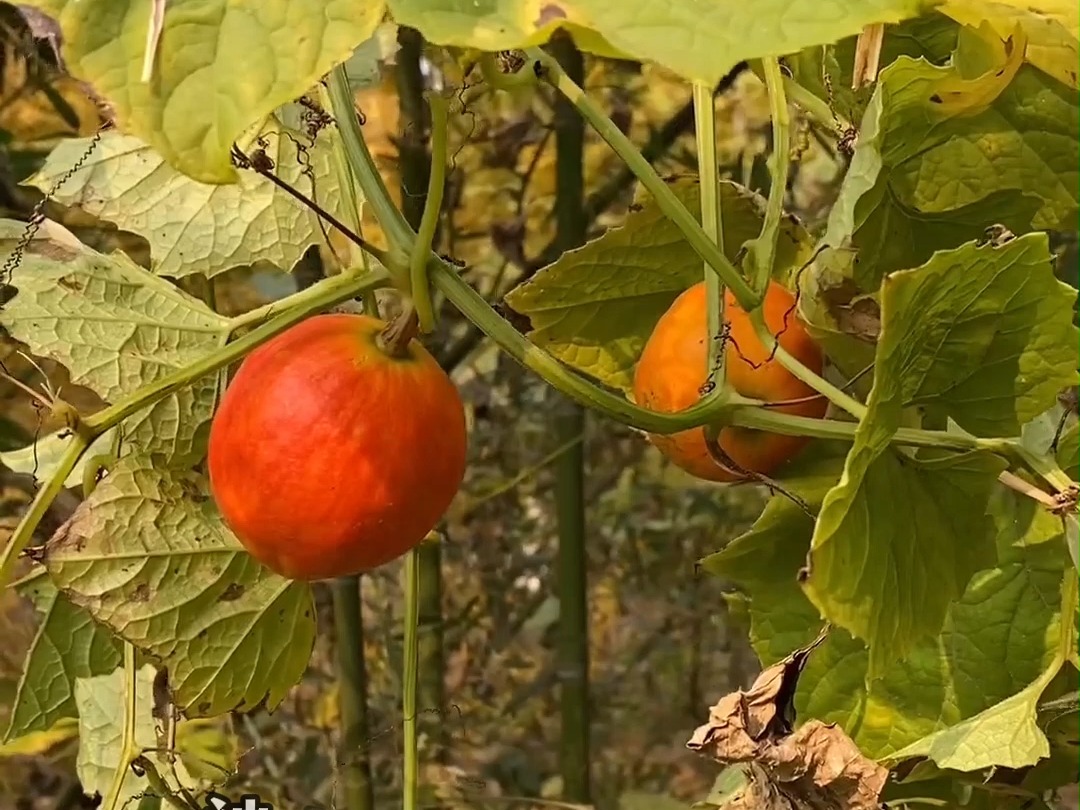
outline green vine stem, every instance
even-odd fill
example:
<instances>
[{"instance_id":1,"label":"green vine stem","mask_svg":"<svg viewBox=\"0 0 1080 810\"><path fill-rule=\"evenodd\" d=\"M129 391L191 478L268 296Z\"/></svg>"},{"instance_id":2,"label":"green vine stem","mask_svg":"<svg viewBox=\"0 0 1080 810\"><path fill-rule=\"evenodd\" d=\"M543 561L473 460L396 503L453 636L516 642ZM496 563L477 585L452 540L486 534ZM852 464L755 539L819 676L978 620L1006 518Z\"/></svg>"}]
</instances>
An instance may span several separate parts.
<instances>
[{"instance_id":1,"label":"green vine stem","mask_svg":"<svg viewBox=\"0 0 1080 810\"><path fill-rule=\"evenodd\" d=\"M603 112L565 72L554 58L537 48L530 48L525 51L529 59L540 65L542 78L570 100L581 114L622 159L654 198L661 211L677 226L693 249L713 271L720 275L725 285L731 289L741 307L749 313L760 303L760 298L725 255L633 144Z\"/></svg>"},{"instance_id":2,"label":"green vine stem","mask_svg":"<svg viewBox=\"0 0 1080 810\"><path fill-rule=\"evenodd\" d=\"M124 714L119 757L109 790L101 805L101 810L116 810L120 794L131 763L136 755L136 738L137 672L134 646L126 640L123 644L123 667L125 687L124 692Z\"/></svg>"},{"instance_id":3,"label":"green vine stem","mask_svg":"<svg viewBox=\"0 0 1080 810\"><path fill-rule=\"evenodd\" d=\"M762 230L753 247L754 266L753 285L763 296L773 272L790 166L790 120L779 61L774 57L767 57L762 60L771 113L773 148L769 161L771 183Z\"/></svg>"},{"instance_id":4,"label":"green vine stem","mask_svg":"<svg viewBox=\"0 0 1080 810\"><path fill-rule=\"evenodd\" d=\"M84 425L95 437L144 407L241 358L258 346L311 315L386 285L390 277L386 269L377 268L367 271L341 273L322 281L305 290L269 305L266 315L280 308L281 313L244 335L186 367L175 372L96 413L83 418ZM246 324L251 312L232 321L231 328Z\"/></svg>"},{"instance_id":5,"label":"green vine stem","mask_svg":"<svg viewBox=\"0 0 1080 810\"><path fill-rule=\"evenodd\" d=\"M427 260L431 253L442 205L446 174L447 148L448 101L435 91L427 94L431 115L431 158L426 200L417 236L412 246L409 266L410 290L418 318L421 333L429 333L435 328L435 318L427 275Z\"/></svg>"},{"instance_id":6,"label":"green vine stem","mask_svg":"<svg viewBox=\"0 0 1080 810\"><path fill-rule=\"evenodd\" d=\"M329 75L328 86L333 115L344 146L348 162L364 195L366 202L372 206L376 219L385 232L390 245L390 254L398 260L393 263L398 267L407 265L415 235L405 219L403 214L390 197L362 135L355 108L353 95L349 85L345 65L341 64L332 69ZM382 193L372 193L376 189L381 189Z\"/></svg>"},{"instance_id":7,"label":"green vine stem","mask_svg":"<svg viewBox=\"0 0 1080 810\"><path fill-rule=\"evenodd\" d=\"M724 253L724 239L716 148L716 128L715 101L712 85L697 81L691 86L694 109L702 224L703 229L720 252ZM724 287L720 276L713 272L706 261L704 268L704 280L707 296L706 327L707 362L706 373L714 388L723 388L725 380L723 342L718 340L724 320Z\"/></svg>"},{"instance_id":8,"label":"green vine stem","mask_svg":"<svg viewBox=\"0 0 1080 810\"><path fill-rule=\"evenodd\" d=\"M762 309L749 314L756 333L764 346L769 347L776 360L795 377L824 396L832 403L861 421L866 416L867 410L864 404L809 369L787 351L768 327Z\"/></svg>"},{"instance_id":9,"label":"green vine stem","mask_svg":"<svg viewBox=\"0 0 1080 810\"><path fill-rule=\"evenodd\" d=\"M344 190L342 200L351 225L358 236L363 234L360 198L357 182L350 168L348 157L340 137L333 141L333 158L335 173L340 188ZM362 306L365 313L374 317L381 317L375 294L369 294L362 297ZM367 250L356 251L360 265L364 270L370 269L370 256ZM325 107L330 107L330 94L325 86L320 85L318 89L320 102Z\"/></svg>"},{"instance_id":10,"label":"green vine stem","mask_svg":"<svg viewBox=\"0 0 1080 810\"><path fill-rule=\"evenodd\" d=\"M339 577L330 583L333 608L334 650L339 690L341 749L339 780L343 783L344 807L354 810L372 810L375 806L370 761L366 747L368 743L367 671L365 658L361 576Z\"/></svg>"},{"instance_id":11,"label":"green vine stem","mask_svg":"<svg viewBox=\"0 0 1080 810\"><path fill-rule=\"evenodd\" d=\"M19 557L29 544L34 532L47 511L64 486L66 481L97 434L92 437L87 429L73 434L68 445L60 459L54 474L39 490L6 545L0 553L0 593L4 590L10 580Z\"/></svg>"},{"instance_id":12,"label":"green vine stem","mask_svg":"<svg viewBox=\"0 0 1080 810\"><path fill-rule=\"evenodd\" d=\"M404 749L403 754L403 810L418 810L418 758L417 701L419 634L419 551L414 548L407 554L404 567L405 595L403 673L402 700Z\"/></svg>"},{"instance_id":13,"label":"green vine stem","mask_svg":"<svg viewBox=\"0 0 1080 810\"><path fill-rule=\"evenodd\" d=\"M789 75L782 73L782 85L785 93L788 98L821 126L831 131L845 132L851 128L851 123L831 108L828 102L806 88ZM761 80L765 82L765 70L761 60L754 60L751 64L751 69Z\"/></svg>"}]
</instances>

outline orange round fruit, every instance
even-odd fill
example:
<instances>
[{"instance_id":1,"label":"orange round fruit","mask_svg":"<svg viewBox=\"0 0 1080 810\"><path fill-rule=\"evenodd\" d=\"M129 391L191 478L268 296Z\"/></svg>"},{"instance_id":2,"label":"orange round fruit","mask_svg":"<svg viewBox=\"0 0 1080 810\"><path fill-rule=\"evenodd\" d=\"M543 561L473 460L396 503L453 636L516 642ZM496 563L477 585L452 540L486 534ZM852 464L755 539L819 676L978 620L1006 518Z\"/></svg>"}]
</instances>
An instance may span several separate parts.
<instances>
[{"instance_id":1,"label":"orange round fruit","mask_svg":"<svg viewBox=\"0 0 1080 810\"><path fill-rule=\"evenodd\" d=\"M656 324L635 369L634 394L637 404L654 411L673 414L691 407L702 397L701 389L707 379L707 302L705 284L701 282L682 293ZM771 402L812 398L774 408L779 412L821 418L827 409L827 400L787 371L758 338L746 312L740 308L730 290L725 290L724 319L729 328L724 354L726 379L736 392L746 397ZM739 468L767 475L802 449L807 439L729 425L720 431L718 445ZM765 319L770 332L779 336L780 345L809 369L820 374L823 362L821 351L796 315L794 295L777 282L770 283L763 303ZM748 478L717 463L707 449L704 427L667 435L650 435L650 441L673 463L698 478L722 483Z\"/></svg>"},{"instance_id":2,"label":"orange round fruit","mask_svg":"<svg viewBox=\"0 0 1080 810\"><path fill-rule=\"evenodd\" d=\"M246 358L225 393L210 428L208 463L212 493L225 521L251 555L272 570L290 579L313 580L362 573L399 557L422 541L446 511L464 479L468 433L463 406L455 386L430 354L414 339L399 358L388 355L377 341L386 323L366 315L330 314L311 317L258 348Z\"/></svg>"}]
</instances>

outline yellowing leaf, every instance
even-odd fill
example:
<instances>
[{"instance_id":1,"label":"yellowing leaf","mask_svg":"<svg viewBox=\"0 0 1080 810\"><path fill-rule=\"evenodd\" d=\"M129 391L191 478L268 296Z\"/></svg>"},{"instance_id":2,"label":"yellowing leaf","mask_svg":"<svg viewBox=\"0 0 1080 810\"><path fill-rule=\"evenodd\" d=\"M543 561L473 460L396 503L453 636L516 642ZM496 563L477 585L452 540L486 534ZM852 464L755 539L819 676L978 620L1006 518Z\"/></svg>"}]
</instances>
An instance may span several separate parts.
<instances>
[{"instance_id":1,"label":"yellowing leaf","mask_svg":"<svg viewBox=\"0 0 1080 810\"><path fill-rule=\"evenodd\" d=\"M114 106L120 129L149 143L173 168L205 183L233 183L238 176L228 157L233 143L256 121L310 89L331 67L348 59L356 47L373 33L384 12L383 3L348 0L260 0L254 3L237 3L224 0L167 3L151 81L141 81L147 31L153 4L142 0L35 0L29 3L58 20L64 35L64 55L72 74L87 81Z\"/></svg>"},{"instance_id":2,"label":"yellowing leaf","mask_svg":"<svg viewBox=\"0 0 1080 810\"><path fill-rule=\"evenodd\" d=\"M432 42L495 50L521 47L545 41L558 26L568 26L582 47L609 55L622 54L659 63L686 78L716 82L740 61L769 55L778 56L857 34L866 24L893 23L919 15L928 4L921 0L836 0L826 8L816 0L765 0L755 3L716 2L712 0L524 0L389 0L391 12L399 23L416 27Z\"/></svg>"},{"instance_id":3,"label":"yellowing leaf","mask_svg":"<svg viewBox=\"0 0 1080 810\"><path fill-rule=\"evenodd\" d=\"M1080 60L1080 6L1072 0L947 0L938 10L963 24L978 27L985 22L1004 40L1017 28L1021 28L1029 39L1025 57L1029 62L1064 84L1074 88L1078 87L1077 67Z\"/></svg>"},{"instance_id":4,"label":"yellowing leaf","mask_svg":"<svg viewBox=\"0 0 1080 810\"><path fill-rule=\"evenodd\" d=\"M108 401L114 401L200 358L222 345L228 334L228 320L167 281L144 270L118 251L106 256L78 243L69 233L51 223L31 243L10 280L18 292L0 313L0 324L37 354L50 356L70 369L72 382L88 386ZM201 460L218 384L217 375L210 375L138 412L125 423L125 440L165 457L167 461L181 467ZM15 245L26 225L0 219L0 244Z\"/></svg>"},{"instance_id":5,"label":"yellowing leaf","mask_svg":"<svg viewBox=\"0 0 1080 810\"><path fill-rule=\"evenodd\" d=\"M68 177L52 196L59 203L78 208L145 238L149 244L154 272L171 278L199 274L210 277L239 266L266 262L288 272L311 245L326 241L317 215L267 179L251 171L242 171L236 184L221 185L200 182L172 168L161 155L139 138L108 131L72 175L71 168L87 150L88 140L64 140L28 182L48 193L62 176ZM340 187L332 159L338 130L327 126L316 133L313 144L303 126L301 105L290 104L277 111L252 135L263 140L277 177L305 194L335 216L342 216Z\"/></svg>"},{"instance_id":6,"label":"yellowing leaf","mask_svg":"<svg viewBox=\"0 0 1080 810\"><path fill-rule=\"evenodd\" d=\"M108 796L116 773L122 770L118 806L123 806L133 797L147 790L149 786L145 776L139 774L124 761L125 755L158 748L155 719L153 715L153 683L156 669L148 664L138 669L130 683L123 667L106 675L75 679L75 700L78 707L79 749L76 764L77 771L83 790L89 794L98 793L103 797ZM147 754L171 790L196 787L196 782L186 770L181 759L170 763L166 752L156 751ZM125 719L129 704L134 714L134 737L131 751L125 751L124 742Z\"/></svg>"},{"instance_id":7,"label":"yellowing leaf","mask_svg":"<svg viewBox=\"0 0 1080 810\"><path fill-rule=\"evenodd\" d=\"M43 755L58 744L78 738L78 723L74 717L66 717L59 720L46 730L30 732L14 738L0 745L0 758L19 756L36 756Z\"/></svg>"}]
</instances>

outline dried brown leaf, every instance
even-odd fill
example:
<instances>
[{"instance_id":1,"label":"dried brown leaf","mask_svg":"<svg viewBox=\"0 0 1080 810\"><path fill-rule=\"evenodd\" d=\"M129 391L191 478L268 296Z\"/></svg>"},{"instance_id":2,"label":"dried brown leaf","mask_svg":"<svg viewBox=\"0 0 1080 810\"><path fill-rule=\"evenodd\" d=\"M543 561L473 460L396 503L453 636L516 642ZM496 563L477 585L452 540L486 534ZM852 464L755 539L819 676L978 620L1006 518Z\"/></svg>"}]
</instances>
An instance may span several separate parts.
<instances>
[{"instance_id":1,"label":"dried brown leaf","mask_svg":"<svg viewBox=\"0 0 1080 810\"><path fill-rule=\"evenodd\" d=\"M728 694L710 709L709 722L695 730L686 747L707 754L724 764L749 763L749 785L726 806L731 810L755 808L762 810L876 810L880 805L878 798L889 771L863 755L841 728L812 719L794 731L793 699L798 678L811 651L825 638L824 633L813 643L763 671L749 690Z\"/></svg>"}]
</instances>

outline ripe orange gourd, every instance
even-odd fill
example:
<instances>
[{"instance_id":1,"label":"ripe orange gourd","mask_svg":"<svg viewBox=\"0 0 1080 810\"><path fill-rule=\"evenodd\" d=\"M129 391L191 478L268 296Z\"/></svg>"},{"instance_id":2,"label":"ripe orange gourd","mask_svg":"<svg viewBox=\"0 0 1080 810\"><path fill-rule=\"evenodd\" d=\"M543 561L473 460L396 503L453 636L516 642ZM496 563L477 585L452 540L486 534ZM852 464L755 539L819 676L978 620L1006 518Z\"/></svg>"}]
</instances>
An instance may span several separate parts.
<instances>
[{"instance_id":1,"label":"ripe orange gourd","mask_svg":"<svg viewBox=\"0 0 1080 810\"><path fill-rule=\"evenodd\" d=\"M675 413L694 405L702 396L700 389L707 379L707 303L705 285L703 281L683 292L656 324L636 366L633 389L637 404L658 412ZM747 314L738 305L729 289L725 291L724 321L729 325L729 337L723 353L727 380L738 394L763 401L776 402L815 396L815 391L787 371L757 336ZM722 450L742 469L768 475L805 446L806 438L776 434L748 428L730 426L722 429L717 440ZM795 314L795 297L778 282L770 282L763 305L766 324L787 351L816 374L822 372L823 355ZM673 463L698 478L720 482L744 481L746 477L719 465L708 452L703 427L668 435L650 435L650 441ZM778 407L776 411L818 418L824 416L828 403L822 396Z\"/></svg>"},{"instance_id":2,"label":"ripe orange gourd","mask_svg":"<svg viewBox=\"0 0 1080 810\"><path fill-rule=\"evenodd\" d=\"M405 357L392 357L376 342L386 323L367 315L329 314L309 318L258 348L245 359L223 397L210 429L208 461L212 493L224 519L251 555L270 569L290 579L311 580L361 573L397 558L421 542L445 512L462 483L466 464L467 432L463 406L455 386L433 358L415 339L407 345Z\"/></svg>"}]
</instances>

